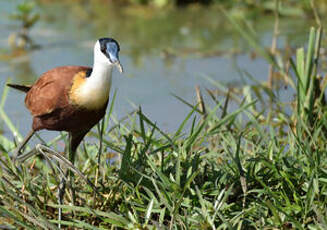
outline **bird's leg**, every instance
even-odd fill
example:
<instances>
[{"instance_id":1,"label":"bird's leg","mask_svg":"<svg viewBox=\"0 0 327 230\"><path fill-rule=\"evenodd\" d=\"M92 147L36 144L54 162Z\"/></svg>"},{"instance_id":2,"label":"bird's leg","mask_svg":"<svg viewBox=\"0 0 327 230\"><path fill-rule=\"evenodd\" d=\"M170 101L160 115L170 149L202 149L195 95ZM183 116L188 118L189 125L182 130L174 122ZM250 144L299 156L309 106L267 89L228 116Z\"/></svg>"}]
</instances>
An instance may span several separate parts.
<instances>
[{"instance_id":1,"label":"bird's leg","mask_svg":"<svg viewBox=\"0 0 327 230\"><path fill-rule=\"evenodd\" d=\"M67 167L67 169L73 173L75 173L79 176L99 195L100 195L93 183L88 180L84 174L80 171L68 160L61 154L53 150L46 146L39 144L29 152L21 156L17 157L16 161L22 162L33 156L33 155L42 154L49 163L51 165L52 165L50 159L51 158L63 164ZM60 173L60 182L58 192L58 201L59 205L63 205L63 198L65 190L67 178L65 175L67 175L67 171L65 174L60 167L55 164L57 169ZM58 226L60 229L60 223L62 216L62 210L63 209L59 208L58 213L58 219L59 223Z\"/></svg>"},{"instance_id":2,"label":"bird's leg","mask_svg":"<svg viewBox=\"0 0 327 230\"><path fill-rule=\"evenodd\" d=\"M76 152L78 146L86 134L89 130L90 129L85 129L85 130L77 132L69 132L69 160L72 165L74 165ZM70 179L70 184L72 195L72 200L75 205L75 191L73 187L74 177L73 173L70 171L68 172L68 176Z\"/></svg>"},{"instance_id":3,"label":"bird's leg","mask_svg":"<svg viewBox=\"0 0 327 230\"><path fill-rule=\"evenodd\" d=\"M31 156L40 154L40 153L48 159L51 158L57 161L62 163L70 170L74 173L78 175L89 184L92 188L96 190L95 186L84 176L84 174L73 165L72 166L71 162L67 159L61 154L53 150L46 146L41 144L37 144L35 148L29 152L17 158L17 161L23 162L24 161L31 157ZM62 170L58 167L57 168L63 176L66 179Z\"/></svg>"},{"instance_id":4,"label":"bird's leg","mask_svg":"<svg viewBox=\"0 0 327 230\"><path fill-rule=\"evenodd\" d=\"M21 153L20 151L22 150L28 141L29 141L36 131L32 129L24 139L17 147L13 154L14 158L16 159Z\"/></svg>"},{"instance_id":5,"label":"bird's leg","mask_svg":"<svg viewBox=\"0 0 327 230\"><path fill-rule=\"evenodd\" d=\"M72 133L69 133L69 161L70 161L72 165L74 165L76 150L76 148L74 151L72 144L73 137ZM66 174L69 179L70 187L71 189L72 201L75 206L75 191L73 187L74 175L72 172L73 171L68 170L67 174Z\"/></svg>"},{"instance_id":6,"label":"bird's leg","mask_svg":"<svg viewBox=\"0 0 327 230\"><path fill-rule=\"evenodd\" d=\"M50 157L61 163L65 164L68 169L79 176L93 189L97 192L98 192L96 188L93 184L93 183L89 181L83 173L73 165L72 165L70 161L66 159L63 155L53 150L46 146L39 144L36 147L38 153L40 153L47 157ZM63 175L64 179L67 179L64 177L64 173L60 173ZM60 172L62 172L61 169Z\"/></svg>"},{"instance_id":7,"label":"bird's leg","mask_svg":"<svg viewBox=\"0 0 327 230\"><path fill-rule=\"evenodd\" d=\"M71 185L73 176L73 173L76 173L84 179L92 188L96 190L96 187L76 168L75 168L73 164L62 155L59 153L45 146L39 144L39 145L36 146L36 153L40 153L44 155L47 160L49 156L55 159L59 162L64 163L67 167L68 172L64 173L60 168L58 168L60 172L60 182L58 190L58 201L59 205L63 205L63 199L65 191L68 175L70 176L70 185ZM59 230L61 227L62 213L62 209L61 206L58 210L58 226ZM72 187L71 187L72 193L72 199L74 203L74 191ZM71 157L71 152L70 155Z\"/></svg>"},{"instance_id":8,"label":"bird's leg","mask_svg":"<svg viewBox=\"0 0 327 230\"><path fill-rule=\"evenodd\" d=\"M33 148L33 149L26 153L15 158L15 161L22 162L23 162L34 155L36 155L40 152L40 148L38 144L37 146ZM55 174L55 170L49 158L49 157L44 154L41 155L44 155L45 159L49 164L53 173L54 174ZM62 176L64 176L64 174L60 167L59 168L56 164L56 167L59 171Z\"/></svg>"},{"instance_id":9,"label":"bird's leg","mask_svg":"<svg viewBox=\"0 0 327 230\"><path fill-rule=\"evenodd\" d=\"M64 204L63 201L66 185L66 181L67 179L64 173L60 167L60 166L56 164L57 168L58 169L60 173L59 178L60 176L60 180L58 188L58 203L59 205L63 205ZM44 146L40 145L37 145L36 147L37 151L44 155L51 167L53 167L52 166L51 162L43 149L45 149ZM60 206L58 209L58 228L61 229L62 212L62 208ZM58 154L57 152L56 154Z\"/></svg>"},{"instance_id":10,"label":"bird's leg","mask_svg":"<svg viewBox=\"0 0 327 230\"><path fill-rule=\"evenodd\" d=\"M99 133L100 133L99 138L99 144L98 159L98 163L97 168L96 175L95 179L96 178L95 184L97 185L97 183L100 171L101 156L102 150L103 135L104 129L104 125L105 119L103 118L101 123L97 123L99 124L97 125Z\"/></svg>"},{"instance_id":11,"label":"bird's leg","mask_svg":"<svg viewBox=\"0 0 327 230\"><path fill-rule=\"evenodd\" d=\"M72 133L69 133L69 160L74 166L75 157L76 149L73 149L72 143L73 139L73 137Z\"/></svg>"},{"instance_id":12,"label":"bird's leg","mask_svg":"<svg viewBox=\"0 0 327 230\"><path fill-rule=\"evenodd\" d=\"M66 186L66 178L63 176L59 176L61 177L58 189L58 201L59 205L63 205L63 199ZM62 213L62 209L63 208L59 207L58 212L58 226L59 230L61 227Z\"/></svg>"},{"instance_id":13,"label":"bird's leg","mask_svg":"<svg viewBox=\"0 0 327 230\"><path fill-rule=\"evenodd\" d=\"M41 153L44 157L46 159L55 175L54 169L52 164L48 156L43 149L44 148L45 149L43 145L43 147L40 145L35 146L32 150L25 154L17 157L15 160L22 162L26 160L32 156ZM64 173L58 165L56 163L56 166L60 173L60 181L58 191L58 201L59 205L63 205L63 197L66 185L65 182L67 179L64 174ZM62 212L62 208L60 207L59 206L58 213L58 227L60 230L61 226Z\"/></svg>"}]
</instances>

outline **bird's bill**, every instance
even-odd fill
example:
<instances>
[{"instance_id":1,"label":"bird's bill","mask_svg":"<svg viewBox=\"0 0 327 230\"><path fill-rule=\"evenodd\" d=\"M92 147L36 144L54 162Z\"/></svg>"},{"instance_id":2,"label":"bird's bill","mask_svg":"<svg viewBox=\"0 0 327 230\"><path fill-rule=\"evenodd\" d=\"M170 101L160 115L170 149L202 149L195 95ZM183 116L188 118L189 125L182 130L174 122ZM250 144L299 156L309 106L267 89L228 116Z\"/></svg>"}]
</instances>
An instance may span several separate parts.
<instances>
[{"instance_id":1,"label":"bird's bill","mask_svg":"<svg viewBox=\"0 0 327 230\"><path fill-rule=\"evenodd\" d=\"M123 67L120 62L121 61L117 61L115 64L118 69L120 73L123 73Z\"/></svg>"}]
</instances>

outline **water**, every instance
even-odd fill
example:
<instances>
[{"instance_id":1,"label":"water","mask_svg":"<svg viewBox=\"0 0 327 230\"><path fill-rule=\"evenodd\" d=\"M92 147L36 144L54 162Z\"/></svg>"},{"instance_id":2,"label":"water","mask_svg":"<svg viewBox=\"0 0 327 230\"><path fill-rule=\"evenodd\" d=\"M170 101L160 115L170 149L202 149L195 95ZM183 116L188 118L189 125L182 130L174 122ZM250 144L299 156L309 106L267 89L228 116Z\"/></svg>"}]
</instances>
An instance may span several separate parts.
<instances>
[{"instance_id":1,"label":"water","mask_svg":"<svg viewBox=\"0 0 327 230\"><path fill-rule=\"evenodd\" d=\"M202 76L208 76L214 80L238 86L244 85L244 80L240 76L238 68L249 72L259 81L267 80L268 66L266 61L260 58L252 59L249 54L249 47L216 8L206 8L192 7L188 9L170 10L154 10L149 8L131 7L126 8L118 5L106 4L102 1L95 1L91 3L68 2L39 4L37 10L41 15L41 19L31 31L30 35L42 48L24 54L14 58L3 59L0 64L0 93L2 91L7 78L11 77L11 82L24 83L33 83L43 72L54 67L64 65L92 65L92 49L97 38L110 36L116 38L121 44L121 62L124 67L125 72L122 76L116 70L114 73L112 91L117 90L117 97L114 113L119 119L134 109L134 105L141 105L144 113L161 128L166 131L174 131L183 120L190 109L171 95L175 94L190 102L195 103L195 86L199 84L202 90L215 88ZM296 18L281 20L279 44L280 49L288 43L295 47L301 46L305 43L311 22L305 19ZM24 106L24 95L11 89L6 102L5 110L24 137L29 130L31 125L31 117L28 111ZM7 39L10 33L17 30L18 24L8 19L8 14L14 10L16 1L0 1L0 8L3 12L0 16L0 46L3 50L8 49ZM271 16L258 15L249 17L250 23L257 32L262 44L270 47L273 28L273 20ZM0 125L6 137L13 136L1 120ZM53 137L47 132L45 136ZM284 97L290 96L283 92Z\"/></svg>"}]
</instances>

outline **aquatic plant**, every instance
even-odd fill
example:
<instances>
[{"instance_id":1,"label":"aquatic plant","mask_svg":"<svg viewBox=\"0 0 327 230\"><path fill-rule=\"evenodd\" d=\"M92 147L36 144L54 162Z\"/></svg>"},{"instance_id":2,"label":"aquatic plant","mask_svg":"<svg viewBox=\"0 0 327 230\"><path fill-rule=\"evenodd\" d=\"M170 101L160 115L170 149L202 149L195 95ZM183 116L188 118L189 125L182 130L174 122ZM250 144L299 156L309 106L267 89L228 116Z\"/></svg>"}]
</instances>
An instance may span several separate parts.
<instances>
[{"instance_id":1,"label":"aquatic plant","mask_svg":"<svg viewBox=\"0 0 327 230\"><path fill-rule=\"evenodd\" d=\"M29 32L34 25L39 21L39 14L35 12L35 2L33 1L25 1L23 2L18 4L16 8L16 11L9 16L13 21L17 21L20 25L19 26L18 32L15 32L10 35L8 39L8 42L12 49L28 49L35 48L36 46L31 38L29 34Z\"/></svg>"}]
</instances>

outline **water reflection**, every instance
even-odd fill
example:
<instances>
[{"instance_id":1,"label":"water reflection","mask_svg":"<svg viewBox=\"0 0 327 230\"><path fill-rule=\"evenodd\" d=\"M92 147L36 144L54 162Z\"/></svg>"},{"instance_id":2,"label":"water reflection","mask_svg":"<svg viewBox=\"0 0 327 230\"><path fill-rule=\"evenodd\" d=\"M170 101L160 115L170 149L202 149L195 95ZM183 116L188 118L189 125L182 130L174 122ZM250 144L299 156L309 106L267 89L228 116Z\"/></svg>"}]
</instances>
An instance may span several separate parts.
<instances>
[{"instance_id":1,"label":"water reflection","mask_svg":"<svg viewBox=\"0 0 327 230\"><path fill-rule=\"evenodd\" d=\"M102 1L96 1L91 3L77 4L73 2L66 2L64 4L50 4L42 5L42 10L49 18L48 23L54 23L58 29L65 30L62 25L70 28L72 34L79 36L90 38L99 37L108 34L120 40L123 44L127 45L128 55L136 65L143 62L138 59L162 50L172 50L175 55L185 56L191 54L197 54L205 52L211 52L217 49L223 49L227 52L231 46L237 48L239 37L235 35L230 36L233 32L218 8L201 8L199 7L178 9L165 11L151 8L138 7L126 8L118 4L106 4ZM64 12L70 12L69 18Z\"/></svg>"}]
</instances>

